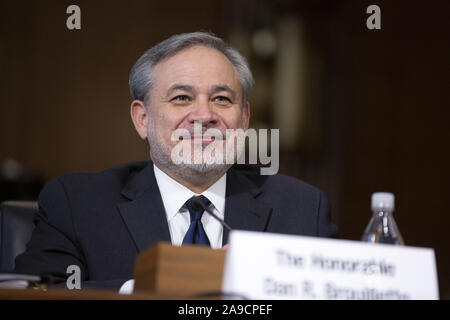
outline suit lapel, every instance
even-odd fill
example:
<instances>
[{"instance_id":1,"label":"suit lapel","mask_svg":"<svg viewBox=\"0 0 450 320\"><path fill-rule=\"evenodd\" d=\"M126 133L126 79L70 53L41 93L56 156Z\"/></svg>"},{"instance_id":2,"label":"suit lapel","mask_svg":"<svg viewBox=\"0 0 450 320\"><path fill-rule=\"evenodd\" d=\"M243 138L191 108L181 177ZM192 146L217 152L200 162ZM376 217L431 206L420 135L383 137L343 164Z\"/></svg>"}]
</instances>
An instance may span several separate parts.
<instances>
[{"instance_id":1,"label":"suit lapel","mask_svg":"<svg viewBox=\"0 0 450 320\"><path fill-rule=\"evenodd\" d=\"M153 169L153 164L150 160L148 165L140 172L130 179L122 191L122 195L130 201L118 204L118 209L137 247L140 252L162 241L171 242L170 234L164 207ZM260 188L237 170L231 168L227 174L227 183L225 213L225 220L230 226L234 230L265 231L270 220L272 209L269 205L258 201L257 197L261 192ZM229 232L224 228L223 245L228 243Z\"/></svg>"},{"instance_id":2,"label":"suit lapel","mask_svg":"<svg viewBox=\"0 0 450 320\"><path fill-rule=\"evenodd\" d=\"M225 211L225 220L230 226L234 230L265 231L269 222L272 210L270 205L258 201L257 196L261 193L261 189L253 183L243 174L232 168L228 171L227 178L227 185ZM228 230L224 229L223 240L223 245L227 244L229 234Z\"/></svg>"},{"instance_id":3,"label":"suit lapel","mask_svg":"<svg viewBox=\"0 0 450 320\"><path fill-rule=\"evenodd\" d=\"M171 241L170 234L165 211L159 189L153 171L153 164L150 160L146 168L130 179L130 180L122 191L122 195L131 201L118 204L118 207L124 221L137 247L139 252L144 250L156 244L161 241Z\"/></svg>"}]
</instances>

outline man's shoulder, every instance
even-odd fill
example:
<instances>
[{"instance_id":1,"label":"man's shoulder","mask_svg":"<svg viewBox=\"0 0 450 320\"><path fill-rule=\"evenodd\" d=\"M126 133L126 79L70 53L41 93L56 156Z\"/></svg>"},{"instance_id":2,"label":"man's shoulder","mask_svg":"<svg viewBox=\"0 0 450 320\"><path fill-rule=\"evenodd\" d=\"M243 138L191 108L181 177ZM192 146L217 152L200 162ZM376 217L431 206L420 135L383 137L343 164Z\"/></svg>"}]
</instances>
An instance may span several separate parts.
<instances>
[{"instance_id":1,"label":"man's shoulder","mask_svg":"<svg viewBox=\"0 0 450 320\"><path fill-rule=\"evenodd\" d=\"M112 189L123 188L131 178L143 170L150 163L147 161L143 161L139 162L134 162L123 164L98 172L77 172L65 174L53 179L47 183L48 186L54 184L60 184L67 188L86 188L92 190L92 188L101 187L105 186L106 189Z\"/></svg>"},{"instance_id":2,"label":"man's shoulder","mask_svg":"<svg viewBox=\"0 0 450 320\"><path fill-rule=\"evenodd\" d=\"M303 193L308 193L317 194L321 192L319 189L311 185L306 182L294 177L279 173L272 175L261 175L260 167L251 165L241 165L237 166L234 166L233 169L237 174L244 177L250 181L256 186L262 189L269 190L275 190L280 193L285 192L299 191Z\"/></svg>"}]
</instances>

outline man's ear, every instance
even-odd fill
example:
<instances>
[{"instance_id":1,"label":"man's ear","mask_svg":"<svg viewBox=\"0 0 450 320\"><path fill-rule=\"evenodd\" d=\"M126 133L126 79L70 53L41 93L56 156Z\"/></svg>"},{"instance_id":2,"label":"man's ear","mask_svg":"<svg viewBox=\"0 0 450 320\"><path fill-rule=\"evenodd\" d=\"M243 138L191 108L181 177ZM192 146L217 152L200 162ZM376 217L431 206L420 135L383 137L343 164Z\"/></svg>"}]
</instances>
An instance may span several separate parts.
<instances>
[{"instance_id":1,"label":"man's ear","mask_svg":"<svg viewBox=\"0 0 450 320\"><path fill-rule=\"evenodd\" d=\"M147 108L146 107L142 101L138 100L134 100L131 104L130 111L131 117L136 130L141 138L143 139L147 139L148 114Z\"/></svg>"},{"instance_id":2,"label":"man's ear","mask_svg":"<svg viewBox=\"0 0 450 320\"><path fill-rule=\"evenodd\" d=\"M244 126L244 130L248 130L249 126L250 118L250 104L248 101L244 107L243 112Z\"/></svg>"}]
</instances>

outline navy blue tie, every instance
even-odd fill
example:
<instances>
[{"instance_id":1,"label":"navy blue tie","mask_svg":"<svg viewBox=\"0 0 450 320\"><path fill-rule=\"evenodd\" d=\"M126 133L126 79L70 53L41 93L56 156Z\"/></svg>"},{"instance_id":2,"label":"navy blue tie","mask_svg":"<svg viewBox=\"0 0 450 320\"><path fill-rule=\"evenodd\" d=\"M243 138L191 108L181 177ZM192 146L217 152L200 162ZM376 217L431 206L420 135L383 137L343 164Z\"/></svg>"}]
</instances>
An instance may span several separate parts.
<instances>
[{"instance_id":1,"label":"navy blue tie","mask_svg":"<svg viewBox=\"0 0 450 320\"><path fill-rule=\"evenodd\" d=\"M202 194L201 196L193 197L186 201L186 205L189 211L190 215L190 220L191 222L188 230L183 240L183 244L188 244L205 245L210 246L210 243L202 224L201 220L204 210L197 205L193 203L194 199L196 198L202 202L207 207L212 203L205 197Z\"/></svg>"}]
</instances>

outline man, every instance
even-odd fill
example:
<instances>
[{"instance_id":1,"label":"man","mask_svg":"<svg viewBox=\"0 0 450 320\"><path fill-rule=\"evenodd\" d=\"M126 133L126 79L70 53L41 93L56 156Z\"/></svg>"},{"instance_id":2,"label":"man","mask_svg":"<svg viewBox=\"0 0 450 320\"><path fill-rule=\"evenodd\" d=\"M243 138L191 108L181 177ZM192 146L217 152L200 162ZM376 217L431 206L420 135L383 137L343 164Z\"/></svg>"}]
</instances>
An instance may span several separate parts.
<instances>
[{"instance_id":1,"label":"man","mask_svg":"<svg viewBox=\"0 0 450 320\"><path fill-rule=\"evenodd\" d=\"M328 201L322 192L296 179L280 175L263 176L227 163L220 152L211 153L214 161L206 161L194 151L205 151L211 145L218 147L226 145L229 139L224 132L234 129L249 129L250 107L247 99L253 83L252 74L244 58L220 39L207 33L188 33L174 36L160 43L145 53L132 68L129 81L132 98L131 116L139 136L149 142L151 161L127 164L98 173L79 173L66 175L49 182L41 192L39 200L40 210L36 220L36 227L25 252L16 259L16 272L38 274L50 274L60 283L67 278L67 268L73 264L81 269L82 287L119 288L125 281L133 277L134 262L137 254L161 241L171 241L175 246L193 242L219 249L228 242L228 231L216 220L194 206L192 196L203 196L196 199L235 229L315 236L334 237L338 229L331 221ZM181 145L185 162L174 161L174 148ZM188 138L173 138L177 129L189 133ZM212 128L222 134L222 139L209 133ZM232 155L236 159L241 151L237 147ZM200 131L194 129L200 124Z\"/></svg>"}]
</instances>

